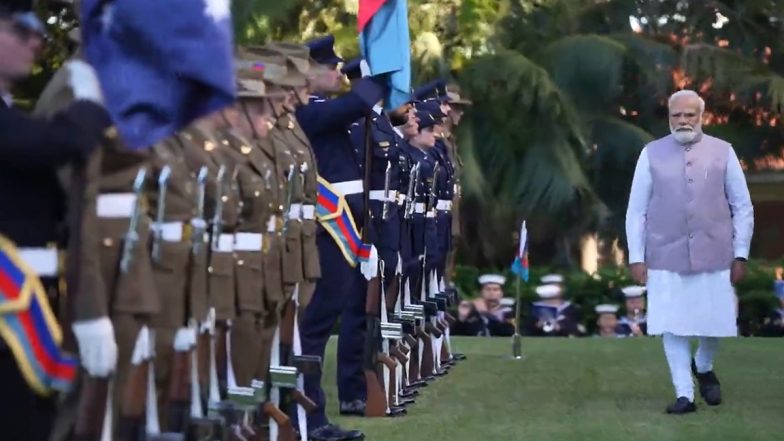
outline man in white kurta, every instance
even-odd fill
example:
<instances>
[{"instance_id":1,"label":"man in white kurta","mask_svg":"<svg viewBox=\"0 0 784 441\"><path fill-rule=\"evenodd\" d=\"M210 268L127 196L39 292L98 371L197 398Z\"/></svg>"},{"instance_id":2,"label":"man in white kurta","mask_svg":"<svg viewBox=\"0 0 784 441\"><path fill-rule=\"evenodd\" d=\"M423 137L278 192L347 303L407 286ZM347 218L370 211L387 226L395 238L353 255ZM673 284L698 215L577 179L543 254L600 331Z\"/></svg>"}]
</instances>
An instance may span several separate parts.
<instances>
[{"instance_id":1,"label":"man in white kurta","mask_svg":"<svg viewBox=\"0 0 784 441\"><path fill-rule=\"evenodd\" d=\"M737 337L737 304L733 285L744 277L753 228L753 210L743 171L732 146L719 139L703 134L701 128L704 101L693 91L679 91L670 98L669 105L671 135L651 142L642 150L635 171L626 218L630 268L635 281L648 286L648 334L663 336L664 348L676 394L676 401L666 408L668 413L679 414L696 411L692 373L697 377L700 393L707 404L716 405L722 402L719 381L712 367L719 337ZM689 337L699 337L699 346L693 360L689 344Z\"/></svg>"}]
</instances>

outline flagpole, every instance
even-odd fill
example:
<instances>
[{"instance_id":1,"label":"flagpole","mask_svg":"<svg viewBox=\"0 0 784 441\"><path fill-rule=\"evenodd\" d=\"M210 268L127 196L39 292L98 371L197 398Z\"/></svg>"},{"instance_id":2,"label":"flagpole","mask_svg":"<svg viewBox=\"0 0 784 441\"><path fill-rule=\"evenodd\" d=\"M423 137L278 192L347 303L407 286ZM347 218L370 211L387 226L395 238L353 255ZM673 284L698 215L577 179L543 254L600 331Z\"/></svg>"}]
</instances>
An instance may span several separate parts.
<instances>
[{"instance_id":1,"label":"flagpole","mask_svg":"<svg viewBox=\"0 0 784 441\"><path fill-rule=\"evenodd\" d=\"M520 293L521 289L520 284L520 278L518 277L515 282L516 292L515 319L515 332L513 336L512 343L512 359L519 360L523 359L521 347L520 322Z\"/></svg>"}]
</instances>

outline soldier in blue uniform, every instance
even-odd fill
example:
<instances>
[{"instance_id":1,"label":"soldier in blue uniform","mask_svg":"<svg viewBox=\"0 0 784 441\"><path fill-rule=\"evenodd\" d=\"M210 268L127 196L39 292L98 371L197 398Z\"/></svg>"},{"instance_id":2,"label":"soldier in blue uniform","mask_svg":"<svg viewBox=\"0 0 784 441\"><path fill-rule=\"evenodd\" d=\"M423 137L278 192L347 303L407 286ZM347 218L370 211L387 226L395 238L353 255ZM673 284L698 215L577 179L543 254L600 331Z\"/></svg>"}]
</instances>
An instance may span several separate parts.
<instances>
[{"instance_id":1,"label":"soldier in blue uniform","mask_svg":"<svg viewBox=\"0 0 784 441\"><path fill-rule=\"evenodd\" d=\"M316 157L320 178L345 202L356 226L361 226L364 220L363 199L364 152L352 143L349 134L351 124L366 115L383 97L386 91L384 86L373 78L363 78L356 82L349 93L334 99L327 98L325 94L337 92L340 88L340 73L336 68L341 59L333 52L334 37L328 36L308 43L311 56L320 66L309 80L313 93L308 104L296 110L296 117L311 143ZM364 323L366 282L357 265L352 266L345 253L351 253L343 236L334 236L325 228L319 228L317 239L322 271L310 304L304 312L300 326L303 354L323 356L332 329L339 316L341 324L338 346L338 370L356 371L350 364L361 364L361 359L355 359L356 349L363 346L363 335L355 332L359 322ZM318 408L308 415L308 427L312 429L310 439L348 440L363 438L363 433L356 431L345 431L329 423L326 414L326 398L321 385L321 372L304 376L306 395L316 402Z\"/></svg>"},{"instance_id":2,"label":"soldier in blue uniform","mask_svg":"<svg viewBox=\"0 0 784 441\"><path fill-rule=\"evenodd\" d=\"M77 164L76 169L83 167L87 157L98 145L111 121L103 106L97 78L89 66L79 61L70 61L63 68L69 72L68 85L75 99L72 104L58 112L49 120L31 118L14 108L10 90L12 85L28 76L44 41L44 26L33 14L31 1L2 1L0 5L0 138L0 187L4 190L0 196L0 235L10 242L3 245L5 252L16 255L40 278L49 302L42 307L51 307L54 315L75 305L58 308L58 282L63 275L57 262L65 240L63 232L67 209L78 211L78 207L67 207L67 197L58 180L57 168L68 164ZM55 414L57 395L38 395L25 379L14 354L4 340L0 337L0 424L2 439L39 441L48 439ZM112 323L105 316L73 323L81 353L81 363L90 375L107 375L116 363L116 348ZM82 197L82 192L74 192L73 201ZM71 243L74 248L81 244Z\"/></svg>"},{"instance_id":3,"label":"soldier in blue uniform","mask_svg":"<svg viewBox=\"0 0 784 441\"><path fill-rule=\"evenodd\" d=\"M389 315L393 304L390 300L399 290L399 279L397 275L400 247L400 215L398 207L400 182L399 144L402 140L395 131L387 113L380 104L375 104L370 115L370 140L373 153L369 198L372 232L370 239L377 250L384 269L383 274ZM338 379L340 402L340 413L346 415L364 415L366 400L364 377L361 364L355 361L361 360L362 348L354 348L356 352L349 357L347 352L343 353L344 368L340 370ZM353 145L357 151L365 152L366 118L362 118L351 125L350 134ZM354 59L347 63L342 70L355 85L363 76L360 59ZM390 406L390 416L404 415L405 408ZM365 330L365 321L357 321L358 328L354 331L360 336Z\"/></svg>"}]
</instances>

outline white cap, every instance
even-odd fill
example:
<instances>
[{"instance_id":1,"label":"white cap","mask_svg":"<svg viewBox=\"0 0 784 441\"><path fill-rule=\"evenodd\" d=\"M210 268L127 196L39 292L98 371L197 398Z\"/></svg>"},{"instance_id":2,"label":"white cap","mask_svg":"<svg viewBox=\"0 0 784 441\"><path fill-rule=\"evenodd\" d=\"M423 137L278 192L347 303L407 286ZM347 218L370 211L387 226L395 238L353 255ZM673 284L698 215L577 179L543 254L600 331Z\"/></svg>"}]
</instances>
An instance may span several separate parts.
<instances>
[{"instance_id":1,"label":"white cap","mask_svg":"<svg viewBox=\"0 0 784 441\"><path fill-rule=\"evenodd\" d=\"M491 284L498 284L504 286L506 279L504 276L496 274L486 274L479 277L478 280L480 285Z\"/></svg>"},{"instance_id":2,"label":"white cap","mask_svg":"<svg viewBox=\"0 0 784 441\"><path fill-rule=\"evenodd\" d=\"M560 286L553 284L548 284L546 285L541 285L536 287L536 292L539 297L547 299L549 298L553 298L557 297L561 294L562 290Z\"/></svg>"},{"instance_id":3,"label":"white cap","mask_svg":"<svg viewBox=\"0 0 784 441\"><path fill-rule=\"evenodd\" d=\"M544 284L563 283L564 279L560 274L548 274L541 277L541 282Z\"/></svg>"},{"instance_id":4,"label":"white cap","mask_svg":"<svg viewBox=\"0 0 784 441\"><path fill-rule=\"evenodd\" d=\"M646 290L646 287L633 285L634 286L628 286L621 289L626 298L632 298L639 297L643 296Z\"/></svg>"},{"instance_id":5,"label":"white cap","mask_svg":"<svg viewBox=\"0 0 784 441\"><path fill-rule=\"evenodd\" d=\"M617 305L611 304L600 304L595 307L595 309L596 313L601 314L613 314L617 313L617 312L619 308Z\"/></svg>"}]
</instances>

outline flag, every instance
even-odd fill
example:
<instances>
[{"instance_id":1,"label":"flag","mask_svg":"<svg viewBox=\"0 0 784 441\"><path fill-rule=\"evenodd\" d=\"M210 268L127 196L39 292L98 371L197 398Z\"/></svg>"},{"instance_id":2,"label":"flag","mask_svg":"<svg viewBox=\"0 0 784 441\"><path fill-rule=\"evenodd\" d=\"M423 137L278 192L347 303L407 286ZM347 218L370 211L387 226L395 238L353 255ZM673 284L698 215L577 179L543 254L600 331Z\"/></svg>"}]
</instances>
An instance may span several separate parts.
<instances>
[{"instance_id":1,"label":"flag","mask_svg":"<svg viewBox=\"0 0 784 441\"><path fill-rule=\"evenodd\" d=\"M407 0L360 0L359 29L360 51L362 56L366 61L373 76L388 74L389 93L384 102L385 109L392 110L408 102L410 98L411 84L410 38L409 33Z\"/></svg>"},{"instance_id":2,"label":"flag","mask_svg":"<svg viewBox=\"0 0 784 441\"><path fill-rule=\"evenodd\" d=\"M527 247L527 234L526 223L524 220L521 225L521 229L519 235L519 245L517 253L511 267L511 272L527 282L529 279L529 267Z\"/></svg>"},{"instance_id":3,"label":"flag","mask_svg":"<svg viewBox=\"0 0 784 441\"><path fill-rule=\"evenodd\" d=\"M7 344L14 356L18 367L29 386L37 393L44 396L55 390L68 391L74 382L78 367L78 359L62 352L60 346L62 332L49 304L48 298L42 284L35 273L27 267L19 256L13 243L0 235L0 336Z\"/></svg>"},{"instance_id":4,"label":"flag","mask_svg":"<svg viewBox=\"0 0 784 441\"><path fill-rule=\"evenodd\" d=\"M178 131L194 120L233 103L235 94L232 27L229 0L82 0L80 25L82 34L82 48L86 58L96 71L101 84L106 107L125 143L132 149L146 148Z\"/></svg>"}]
</instances>

